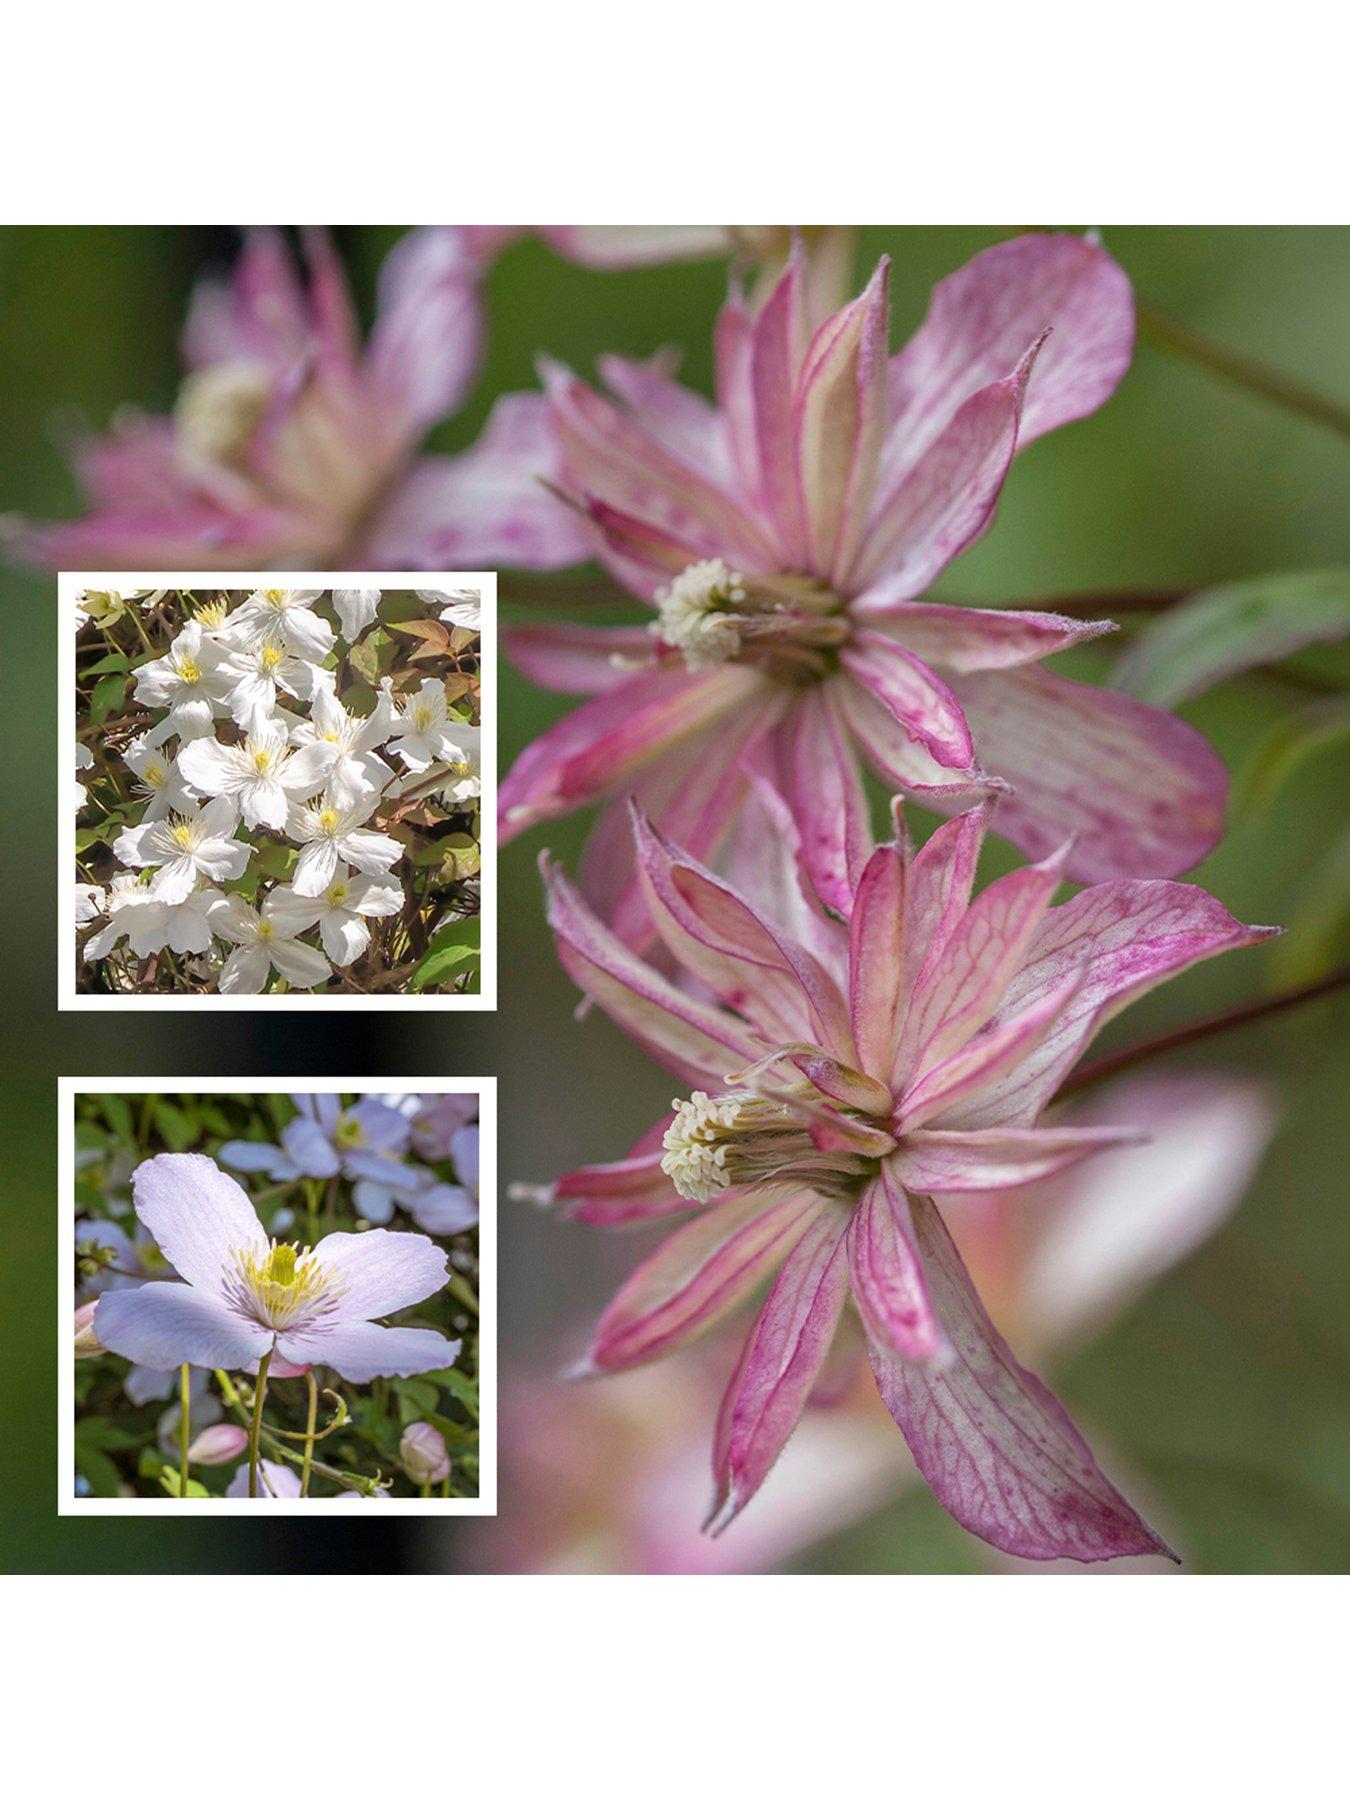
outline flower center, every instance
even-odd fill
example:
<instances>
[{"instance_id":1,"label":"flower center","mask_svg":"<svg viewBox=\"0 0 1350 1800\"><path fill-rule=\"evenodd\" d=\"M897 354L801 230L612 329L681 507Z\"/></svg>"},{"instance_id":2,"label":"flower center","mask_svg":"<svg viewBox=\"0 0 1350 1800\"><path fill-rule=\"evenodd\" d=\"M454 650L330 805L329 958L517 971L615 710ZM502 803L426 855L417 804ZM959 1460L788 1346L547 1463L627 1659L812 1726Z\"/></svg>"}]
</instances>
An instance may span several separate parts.
<instances>
[{"instance_id":1,"label":"flower center","mask_svg":"<svg viewBox=\"0 0 1350 1800\"><path fill-rule=\"evenodd\" d=\"M699 1090L688 1100L674 1099L675 1117L664 1135L665 1152L661 1165L682 1197L700 1203L708 1202L731 1185L760 1180L782 1171L815 1151L809 1135L785 1105L757 1096L725 1093L713 1096Z\"/></svg>"},{"instance_id":2,"label":"flower center","mask_svg":"<svg viewBox=\"0 0 1350 1800\"><path fill-rule=\"evenodd\" d=\"M431 708L423 704L418 704L413 711L413 721L415 729L418 733L424 733L432 723L433 715Z\"/></svg>"},{"instance_id":3,"label":"flower center","mask_svg":"<svg viewBox=\"0 0 1350 1800\"><path fill-rule=\"evenodd\" d=\"M260 941L265 943L273 939L275 928L271 921L264 919L259 922L257 929L257 936Z\"/></svg>"},{"instance_id":4,"label":"flower center","mask_svg":"<svg viewBox=\"0 0 1350 1800\"><path fill-rule=\"evenodd\" d=\"M165 766L158 762L151 762L145 766L141 779L148 788L158 788L164 785L167 778L167 771Z\"/></svg>"},{"instance_id":5,"label":"flower center","mask_svg":"<svg viewBox=\"0 0 1350 1800\"><path fill-rule=\"evenodd\" d=\"M261 651L260 662L263 669L270 672L278 667L284 659L284 652L275 645L268 645Z\"/></svg>"},{"instance_id":6,"label":"flower center","mask_svg":"<svg viewBox=\"0 0 1350 1800\"><path fill-rule=\"evenodd\" d=\"M335 907L340 907L344 905L348 897L350 890L349 883L342 881L336 881L330 887L327 898L330 904Z\"/></svg>"},{"instance_id":7,"label":"flower center","mask_svg":"<svg viewBox=\"0 0 1350 1800\"><path fill-rule=\"evenodd\" d=\"M179 678L184 684L195 685L201 681L201 669L198 663L189 655L185 654L180 657L178 664L178 672Z\"/></svg>"},{"instance_id":8,"label":"flower center","mask_svg":"<svg viewBox=\"0 0 1350 1800\"><path fill-rule=\"evenodd\" d=\"M268 589L263 591L264 598L269 605L276 610L285 610L287 591L278 589Z\"/></svg>"},{"instance_id":9,"label":"flower center","mask_svg":"<svg viewBox=\"0 0 1350 1800\"><path fill-rule=\"evenodd\" d=\"M704 671L732 661L754 661L784 681L795 683L818 678L828 671L825 653L846 641L850 630L840 598L808 578L785 575L747 578L729 568L722 558L713 558L691 564L656 595L658 617L649 628L664 643L681 652L690 671Z\"/></svg>"},{"instance_id":10,"label":"flower center","mask_svg":"<svg viewBox=\"0 0 1350 1800\"><path fill-rule=\"evenodd\" d=\"M233 1268L225 1273L226 1296L238 1310L276 1331L312 1325L333 1311L343 1292L333 1273L317 1262L312 1251L297 1244L280 1244L273 1240L264 1255L249 1251L235 1251Z\"/></svg>"},{"instance_id":11,"label":"flower center","mask_svg":"<svg viewBox=\"0 0 1350 1800\"><path fill-rule=\"evenodd\" d=\"M365 1141L365 1134L361 1121L350 1114L344 1114L339 1119L334 1134L335 1142L340 1149L354 1149L360 1147Z\"/></svg>"},{"instance_id":12,"label":"flower center","mask_svg":"<svg viewBox=\"0 0 1350 1800\"><path fill-rule=\"evenodd\" d=\"M255 750L252 755L252 759L255 770L260 775L266 774L272 764L272 754L270 750L263 748Z\"/></svg>"},{"instance_id":13,"label":"flower center","mask_svg":"<svg viewBox=\"0 0 1350 1800\"><path fill-rule=\"evenodd\" d=\"M335 808L325 807L318 813L318 822L325 835L332 836L336 833L339 823L339 815Z\"/></svg>"},{"instance_id":14,"label":"flower center","mask_svg":"<svg viewBox=\"0 0 1350 1800\"><path fill-rule=\"evenodd\" d=\"M255 430L267 412L272 380L264 364L242 360L212 365L189 376L181 386L174 414L178 437L187 449L208 461L233 466L241 462Z\"/></svg>"},{"instance_id":15,"label":"flower center","mask_svg":"<svg viewBox=\"0 0 1350 1800\"><path fill-rule=\"evenodd\" d=\"M224 623L227 615L227 604L222 598L206 603L199 607L195 616L207 631L216 630Z\"/></svg>"},{"instance_id":16,"label":"flower center","mask_svg":"<svg viewBox=\"0 0 1350 1800\"><path fill-rule=\"evenodd\" d=\"M187 848L192 842L192 831L189 823L181 820L170 827L170 834L174 842L181 848Z\"/></svg>"}]
</instances>

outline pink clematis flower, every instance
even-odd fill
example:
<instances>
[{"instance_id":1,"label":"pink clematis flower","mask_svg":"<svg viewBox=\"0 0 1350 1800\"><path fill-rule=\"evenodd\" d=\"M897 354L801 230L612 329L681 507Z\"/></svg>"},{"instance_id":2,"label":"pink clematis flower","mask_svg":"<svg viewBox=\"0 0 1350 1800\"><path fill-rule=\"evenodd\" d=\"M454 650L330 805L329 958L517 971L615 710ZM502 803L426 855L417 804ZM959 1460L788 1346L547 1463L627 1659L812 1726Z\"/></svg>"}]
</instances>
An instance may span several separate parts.
<instances>
[{"instance_id":1,"label":"pink clematis flower","mask_svg":"<svg viewBox=\"0 0 1350 1800\"><path fill-rule=\"evenodd\" d=\"M1066 853L999 879L971 900L972 880L990 809L987 802L943 826L916 856L902 839L874 848L861 871L848 925L797 894L797 929L778 924L636 816L637 860L647 906L668 952L715 1000L679 988L639 959L593 914L562 874L546 864L551 918L564 966L586 993L693 1089L621 1163L574 1171L546 1194L563 1211L603 1224L699 1209L624 1285L601 1319L579 1374L636 1368L697 1339L772 1276L770 1295L745 1344L715 1427L713 1527L723 1529L754 1496L787 1440L824 1368L848 1301L863 1326L876 1385L937 1498L974 1534L1016 1556L1094 1561L1167 1548L1108 1481L1058 1402L1016 1359L984 1310L934 1199L1024 1186L1139 1136L1123 1126L1042 1126L1039 1115L1097 1030L1134 998L1198 960L1270 935L1238 923L1204 890L1166 881L1108 881L1052 908Z\"/></svg>"},{"instance_id":2,"label":"pink clematis flower","mask_svg":"<svg viewBox=\"0 0 1350 1800\"><path fill-rule=\"evenodd\" d=\"M185 1363L206 1368L242 1368L274 1350L292 1364L322 1363L354 1383L445 1368L454 1362L461 1345L425 1328L385 1327L374 1321L437 1293L449 1280L446 1253L423 1235L372 1230L361 1234L332 1232L310 1249L270 1242L245 1191L203 1154L161 1154L139 1165L132 1180L137 1215L183 1280L110 1291L101 1297L97 1331L104 1347L152 1370L168 1370Z\"/></svg>"},{"instance_id":3,"label":"pink clematis flower","mask_svg":"<svg viewBox=\"0 0 1350 1800\"><path fill-rule=\"evenodd\" d=\"M56 567L331 567L556 566L584 555L576 530L532 477L552 467L540 398L522 393L500 398L476 447L458 456L418 455L428 431L459 408L478 370L483 340L477 261L453 228L412 231L389 254L381 274L375 325L364 348L344 275L325 233L306 232L307 281L302 282L279 232L252 231L229 282L203 281L194 296L182 345L187 371L172 418L119 415L110 433L81 443L74 460L91 509L78 521L28 529L16 545L30 559Z\"/></svg>"},{"instance_id":4,"label":"pink clematis flower","mask_svg":"<svg viewBox=\"0 0 1350 1800\"><path fill-rule=\"evenodd\" d=\"M751 750L767 764L794 809L821 899L846 912L869 841L860 766L868 761L889 787L948 813L991 791L1009 789L996 829L1035 856L1076 835L1066 872L1076 880L1179 873L1204 857L1221 831L1227 778L1218 757L1189 725L1123 695L1064 680L1039 666L1051 654L1110 628L1040 612L1000 611L922 599L938 575L989 528L1013 454L1052 428L1091 413L1111 395L1130 362L1134 310L1127 276L1099 246L1070 236L1031 235L987 249L936 288L925 324L896 356L888 356L887 268L883 261L863 295L809 333L806 256L797 252L755 317L734 292L716 327L717 405L676 384L667 362L602 361L612 400L556 365L545 370L564 493L590 525L600 560L657 613L650 627L523 626L506 635L508 655L542 686L591 697L524 751L500 789L504 834L626 790L693 854L711 855L739 813ZM618 919L635 899L623 830L610 814L593 842L586 887Z\"/></svg>"}]
</instances>

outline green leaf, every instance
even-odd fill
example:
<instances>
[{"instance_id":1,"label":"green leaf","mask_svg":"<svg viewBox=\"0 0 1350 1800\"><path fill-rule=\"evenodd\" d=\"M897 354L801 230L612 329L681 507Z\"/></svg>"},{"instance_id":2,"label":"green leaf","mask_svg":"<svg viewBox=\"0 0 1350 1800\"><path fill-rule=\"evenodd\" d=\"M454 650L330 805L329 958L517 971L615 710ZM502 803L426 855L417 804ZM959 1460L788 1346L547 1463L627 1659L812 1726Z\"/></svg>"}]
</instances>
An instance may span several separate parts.
<instances>
[{"instance_id":1,"label":"green leaf","mask_svg":"<svg viewBox=\"0 0 1350 1800\"><path fill-rule=\"evenodd\" d=\"M475 1420L479 1417L477 1384L459 1369L454 1367L432 1373L428 1379L445 1388L460 1402Z\"/></svg>"},{"instance_id":2,"label":"green leaf","mask_svg":"<svg viewBox=\"0 0 1350 1800\"><path fill-rule=\"evenodd\" d=\"M104 1452L91 1446L82 1446L77 1443L75 1449L75 1464L77 1470L89 1484L92 1496L103 1498L115 1498L120 1494L121 1481L116 1465Z\"/></svg>"},{"instance_id":3,"label":"green leaf","mask_svg":"<svg viewBox=\"0 0 1350 1800\"><path fill-rule=\"evenodd\" d=\"M481 866L481 852L476 840L464 834L455 834L436 840L442 852L440 880L447 883L466 879L478 873Z\"/></svg>"},{"instance_id":4,"label":"green leaf","mask_svg":"<svg viewBox=\"0 0 1350 1800\"><path fill-rule=\"evenodd\" d=\"M1283 720L1261 740L1243 771L1234 803L1234 815L1269 808L1287 783L1309 758L1327 746L1350 736L1350 695L1334 695L1302 707Z\"/></svg>"},{"instance_id":5,"label":"green leaf","mask_svg":"<svg viewBox=\"0 0 1350 1800\"><path fill-rule=\"evenodd\" d=\"M1322 979L1350 958L1350 827L1332 842L1301 888L1297 909L1288 922L1288 931L1272 948L1272 989L1292 987Z\"/></svg>"},{"instance_id":6,"label":"green leaf","mask_svg":"<svg viewBox=\"0 0 1350 1800\"><path fill-rule=\"evenodd\" d=\"M1115 687L1142 700L1169 707L1199 694L1232 675L1279 660L1311 644L1336 642L1350 634L1350 569L1331 568L1260 576L1206 589L1165 613L1144 630L1120 658L1113 678Z\"/></svg>"},{"instance_id":7,"label":"green leaf","mask_svg":"<svg viewBox=\"0 0 1350 1800\"><path fill-rule=\"evenodd\" d=\"M172 1153L186 1151L200 1136L200 1127L179 1107L163 1099L157 1099L155 1103L154 1123Z\"/></svg>"},{"instance_id":8,"label":"green leaf","mask_svg":"<svg viewBox=\"0 0 1350 1800\"><path fill-rule=\"evenodd\" d=\"M111 652L91 664L85 666L80 670L81 679L91 675L99 675L112 671L124 672L130 667L129 657L123 652Z\"/></svg>"},{"instance_id":9,"label":"green leaf","mask_svg":"<svg viewBox=\"0 0 1350 1800\"><path fill-rule=\"evenodd\" d=\"M159 1480L166 1493L175 1498L180 1498L180 1476L178 1468L167 1464L160 1472ZM186 1489L186 1498L209 1498L208 1490L199 1482L189 1477Z\"/></svg>"},{"instance_id":10,"label":"green leaf","mask_svg":"<svg viewBox=\"0 0 1350 1800\"><path fill-rule=\"evenodd\" d=\"M432 945L411 976L409 986L411 991L419 991L429 986L443 983L450 978L457 969L470 966L477 968L480 952L469 944L451 942Z\"/></svg>"},{"instance_id":11,"label":"green leaf","mask_svg":"<svg viewBox=\"0 0 1350 1800\"><path fill-rule=\"evenodd\" d=\"M96 685L90 702L89 717L90 723L95 727L101 726L109 714L122 705L129 682L129 676L123 672L102 676Z\"/></svg>"},{"instance_id":12,"label":"green leaf","mask_svg":"<svg viewBox=\"0 0 1350 1800\"><path fill-rule=\"evenodd\" d=\"M113 1132L125 1144L135 1147L136 1139L131 1109L125 1097L119 1094L105 1094L100 1098L104 1113Z\"/></svg>"}]
</instances>

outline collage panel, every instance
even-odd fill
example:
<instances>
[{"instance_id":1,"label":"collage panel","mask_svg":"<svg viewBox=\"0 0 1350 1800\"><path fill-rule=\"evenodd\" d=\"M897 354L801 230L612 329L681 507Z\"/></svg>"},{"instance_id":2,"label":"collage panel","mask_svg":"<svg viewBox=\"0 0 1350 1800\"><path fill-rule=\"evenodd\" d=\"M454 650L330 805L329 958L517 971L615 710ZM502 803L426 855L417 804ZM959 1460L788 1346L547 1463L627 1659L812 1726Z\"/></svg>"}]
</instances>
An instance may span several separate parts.
<instances>
[{"instance_id":1,"label":"collage panel","mask_svg":"<svg viewBox=\"0 0 1350 1800\"><path fill-rule=\"evenodd\" d=\"M494 577L484 573L352 577L360 586L286 573L61 576L60 605L72 628L62 644L63 766L69 796L60 1002L67 1007L222 1005L275 1007L429 1005L475 1011L495 1004L494 721Z\"/></svg>"},{"instance_id":2,"label":"collage panel","mask_svg":"<svg viewBox=\"0 0 1350 1800\"><path fill-rule=\"evenodd\" d=\"M248 1511L258 1499L310 1516L311 1503L380 1502L385 1512L476 1514L496 1510L495 1081L442 1079L416 1091L379 1079L318 1086L262 1079L202 1078L182 1088L94 1077L61 1079L60 1513L159 1513L181 1501L205 1504L213 1515Z\"/></svg>"}]
</instances>

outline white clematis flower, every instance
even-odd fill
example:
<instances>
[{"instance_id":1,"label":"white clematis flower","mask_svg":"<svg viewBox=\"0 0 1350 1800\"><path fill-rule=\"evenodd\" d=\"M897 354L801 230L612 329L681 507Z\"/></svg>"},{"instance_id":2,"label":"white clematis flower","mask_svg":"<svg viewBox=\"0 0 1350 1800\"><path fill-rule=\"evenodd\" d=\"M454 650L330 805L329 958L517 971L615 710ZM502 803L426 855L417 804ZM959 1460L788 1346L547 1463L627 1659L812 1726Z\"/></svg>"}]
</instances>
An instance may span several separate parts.
<instances>
[{"instance_id":1,"label":"white clematis flower","mask_svg":"<svg viewBox=\"0 0 1350 1800\"><path fill-rule=\"evenodd\" d=\"M90 621L102 628L109 627L128 612L132 601L138 601L144 610L157 603L166 590L86 590L77 594L75 617L77 631Z\"/></svg>"},{"instance_id":2,"label":"white clematis flower","mask_svg":"<svg viewBox=\"0 0 1350 1800\"><path fill-rule=\"evenodd\" d=\"M341 623L343 633L348 641L354 643L360 635L374 620L381 597L381 589L334 589L332 594L333 602Z\"/></svg>"},{"instance_id":3,"label":"white clematis flower","mask_svg":"<svg viewBox=\"0 0 1350 1800\"><path fill-rule=\"evenodd\" d=\"M321 673L314 664L294 655L277 632L232 647L220 665L221 674L227 681L226 703L236 723L244 727L256 718L270 716L277 706L279 690L306 702L313 696Z\"/></svg>"},{"instance_id":4,"label":"white clematis flower","mask_svg":"<svg viewBox=\"0 0 1350 1800\"><path fill-rule=\"evenodd\" d=\"M361 828L372 810L366 804L341 809L325 798L300 806L292 805L286 824L287 834L302 846L293 877L292 887L297 895L312 898L322 894L336 878L339 863L345 863L365 874L385 873L403 854L403 844L379 831Z\"/></svg>"},{"instance_id":5,"label":"white clematis flower","mask_svg":"<svg viewBox=\"0 0 1350 1800\"><path fill-rule=\"evenodd\" d=\"M272 968L294 988L310 989L327 980L331 972L328 960L319 950L296 941L300 928L293 921L278 917L273 896L269 896L259 911L248 905L238 894L223 895L211 909L210 922L215 933L238 946L226 960L217 984L221 993L255 994L262 992Z\"/></svg>"},{"instance_id":6,"label":"white clematis flower","mask_svg":"<svg viewBox=\"0 0 1350 1800\"><path fill-rule=\"evenodd\" d=\"M225 745L213 739L198 739L183 747L177 763L182 775L202 792L221 797L240 811L246 825L283 829L292 799L313 794L324 784L323 753L314 744L292 752L284 725L276 721L258 722L241 744Z\"/></svg>"},{"instance_id":7,"label":"white clematis flower","mask_svg":"<svg viewBox=\"0 0 1350 1800\"><path fill-rule=\"evenodd\" d=\"M310 720L301 722L292 735L297 747L317 746L323 758L328 797L339 808L354 807L364 800L371 803L394 773L373 751L387 740L395 725L397 714L389 679L385 677L373 712L366 718L349 712L329 688L321 686L314 694Z\"/></svg>"},{"instance_id":8,"label":"white clematis flower","mask_svg":"<svg viewBox=\"0 0 1350 1800\"><path fill-rule=\"evenodd\" d=\"M175 734L186 740L210 734L213 717L223 711L228 682L219 672L223 653L219 645L209 640L200 622L193 620L184 627L164 656L143 665L138 672L134 697L150 708L167 708L167 717L146 734L149 742L158 744Z\"/></svg>"},{"instance_id":9,"label":"white clematis flower","mask_svg":"<svg viewBox=\"0 0 1350 1800\"><path fill-rule=\"evenodd\" d=\"M89 796L85 786L78 776L78 771L94 767L95 761L92 752L83 744L77 743L75 753L75 762L77 777L73 785L74 790L71 797L75 804L76 813L81 812L89 803Z\"/></svg>"},{"instance_id":10,"label":"white clematis flower","mask_svg":"<svg viewBox=\"0 0 1350 1800\"><path fill-rule=\"evenodd\" d=\"M138 797L147 803L142 818L143 823L159 819L172 811L191 810L199 797L184 779L176 761L143 736L132 741L124 753L123 760L133 774Z\"/></svg>"},{"instance_id":11,"label":"white clematis flower","mask_svg":"<svg viewBox=\"0 0 1350 1800\"><path fill-rule=\"evenodd\" d=\"M134 867L159 869L150 890L157 899L172 905L187 898L201 876L212 882L237 878L244 872L252 849L234 837L237 821L233 801L222 797L214 799L198 811L178 813L122 830L114 844L114 853L122 863Z\"/></svg>"},{"instance_id":12,"label":"white clematis flower","mask_svg":"<svg viewBox=\"0 0 1350 1800\"><path fill-rule=\"evenodd\" d=\"M275 635L300 659L313 663L321 662L332 649L335 635L331 626L312 611L314 603L322 597L322 590L267 589L254 591L231 619L231 632L239 643L261 642Z\"/></svg>"},{"instance_id":13,"label":"white clematis flower","mask_svg":"<svg viewBox=\"0 0 1350 1800\"><path fill-rule=\"evenodd\" d=\"M417 589L416 593L423 603L437 610L441 620L455 627L476 632L481 631L482 613L481 594L476 590L463 589L451 590L431 590Z\"/></svg>"},{"instance_id":14,"label":"white clematis flower","mask_svg":"<svg viewBox=\"0 0 1350 1800\"><path fill-rule=\"evenodd\" d=\"M335 965L346 966L362 954L370 942L369 918L395 916L402 908L405 898L400 884L390 875L354 874L340 865L334 878L321 894L312 896L297 893L293 887L277 887L269 898L276 917L301 932L317 924L324 949Z\"/></svg>"},{"instance_id":15,"label":"white clematis flower","mask_svg":"<svg viewBox=\"0 0 1350 1800\"><path fill-rule=\"evenodd\" d=\"M449 715L443 682L432 679L423 681L417 694L408 699L395 725L389 748L413 771L422 771L449 755L455 742L455 732L463 723Z\"/></svg>"}]
</instances>

